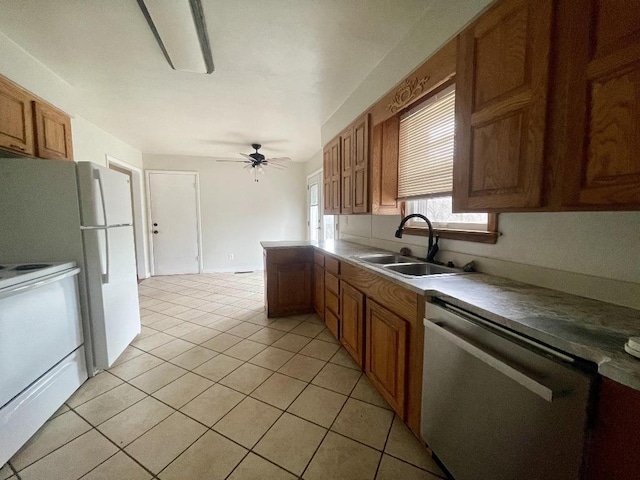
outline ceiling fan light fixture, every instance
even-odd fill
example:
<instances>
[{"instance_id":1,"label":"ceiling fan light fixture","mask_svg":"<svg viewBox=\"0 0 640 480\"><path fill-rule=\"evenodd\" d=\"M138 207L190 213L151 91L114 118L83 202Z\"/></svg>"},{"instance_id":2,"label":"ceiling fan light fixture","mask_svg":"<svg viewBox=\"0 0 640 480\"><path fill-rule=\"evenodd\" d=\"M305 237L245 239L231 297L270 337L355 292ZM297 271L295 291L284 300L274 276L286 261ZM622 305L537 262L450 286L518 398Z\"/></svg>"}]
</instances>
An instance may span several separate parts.
<instances>
[{"instance_id":1,"label":"ceiling fan light fixture","mask_svg":"<svg viewBox=\"0 0 640 480\"><path fill-rule=\"evenodd\" d=\"M201 0L137 0L140 7L169 65L175 70L211 74L214 70L214 65Z\"/></svg>"}]
</instances>

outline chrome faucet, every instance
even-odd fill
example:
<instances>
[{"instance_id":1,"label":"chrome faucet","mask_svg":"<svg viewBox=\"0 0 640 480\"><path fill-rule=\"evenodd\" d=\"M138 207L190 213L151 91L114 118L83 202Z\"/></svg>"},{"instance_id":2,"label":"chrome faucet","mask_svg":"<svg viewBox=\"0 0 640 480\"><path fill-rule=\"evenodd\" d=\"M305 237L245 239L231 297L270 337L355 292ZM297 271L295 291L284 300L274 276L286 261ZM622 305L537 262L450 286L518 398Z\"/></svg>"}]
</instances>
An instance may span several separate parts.
<instances>
[{"instance_id":1,"label":"chrome faucet","mask_svg":"<svg viewBox=\"0 0 640 480\"><path fill-rule=\"evenodd\" d=\"M437 241L434 247L433 240L433 227L429 219L425 216L421 214L415 213L406 216L403 218L395 234L395 238L402 238L404 226L405 226L406 222L412 218L420 218L424 220L427 224L428 228L428 251L427 256L424 260L428 262L434 261L435 256L438 252Z\"/></svg>"}]
</instances>

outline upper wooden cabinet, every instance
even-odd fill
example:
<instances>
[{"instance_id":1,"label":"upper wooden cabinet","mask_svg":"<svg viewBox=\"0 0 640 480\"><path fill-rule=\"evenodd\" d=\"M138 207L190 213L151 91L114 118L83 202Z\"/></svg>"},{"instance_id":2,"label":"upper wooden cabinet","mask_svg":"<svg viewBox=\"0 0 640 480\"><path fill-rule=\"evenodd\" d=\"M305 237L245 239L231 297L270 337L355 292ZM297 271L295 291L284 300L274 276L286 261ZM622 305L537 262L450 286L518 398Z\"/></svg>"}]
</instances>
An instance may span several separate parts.
<instances>
[{"instance_id":1,"label":"upper wooden cabinet","mask_svg":"<svg viewBox=\"0 0 640 480\"><path fill-rule=\"evenodd\" d=\"M48 105L37 102L34 102L34 120L36 144L36 154L39 158L61 160L73 160L73 154L71 136L71 125L70 118L60 111Z\"/></svg>"},{"instance_id":2,"label":"upper wooden cabinet","mask_svg":"<svg viewBox=\"0 0 640 480\"><path fill-rule=\"evenodd\" d=\"M369 192L370 166L370 130L369 115L367 114L359 118L326 146L323 151L324 188L325 202L324 214L340 214L367 213L371 211Z\"/></svg>"},{"instance_id":3,"label":"upper wooden cabinet","mask_svg":"<svg viewBox=\"0 0 640 480\"><path fill-rule=\"evenodd\" d=\"M505 0L490 10L459 36L456 75L456 138L454 168L454 211L485 211L495 209L526 208L539 207L542 203L543 172L545 149L545 132L548 92L553 0Z\"/></svg>"},{"instance_id":4,"label":"upper wooden cabinet","mask_svg":"<svg viewBox=\"0 0 640 480\"><path fill-rule=\"evenodd\" d=\"M365 213L369 212L369 170L370 158L369 154L370 138L369 115L364 115L356 121L353 127L353 142L354 144L352 162L352 197L353 213Z\"/></svg>"},{"instance_id":5,"label":"upper wooden cabinet","mask_svg":"<svg viewBox=\"0 0 640 480\"><path fill-rule=\"evenodd\" d=\"M327 215L340 214L340 207L341 197L340 192L341 182L340 159L340 137L337 137L324 148L323 155L324 214Z\"/></svg>"},{"instance_id":6,"label":"upper wooden cabinet","mask_svg":"<svg viewBox=\"0 0 640 480\"><path fill-rule=\"evenodd\" d=\"M5 79L0 76L0 148L27 155L34 155L33 129L32 118L33 118L32 107L32 97Z\"/></svg>"},{"instance_id":7,"label":"upper wooden cabinet","mask_svg":"<svg viewBox=\"0 0 640 480\"><path fill-rule=\"evenodd\" d=\"M68 115L38 99L33 95L4 78L0 75L0 149L27 156L33 156L45 159L68 160L73 160L71 129L71 123Z\"/></svg>"},{"instance_id":8,"label":"upper wooden cabinet","mask_svg":"<svg viewBox=\"0 0 640 480\"><path fill-rule=\"evenodd\" d=\"M341 169L341 191L340 214L349 214L353 213L353 162L355 144L354 143L354 129L352 125L344 131L340 136L341 148L341 157L340 161Z\"/></svg>"},{"instance_id":9,"label":"upper wooden cabinet","mask_svg":"<svg viewBox=\"0 0 640 480\"><path fill-rule=\"evenodd\" d=\"M399 124L399 116L394 116L373 127L371 147L372 147L371 162L371 213L375 215L401 215L401 202L397 201L398 193Z\"/></svg>"},{"instance_id":10,"label":"upper wooden cabinet","mask_svg":"<svg viewBox=\"0 0 640 480\"><path fill-rule=\"evenodd\" d=\"M585 206L595 209L603 206L617 208L640 208L640 9L637 2L618 0L562 0L558 10L558 19L563 33L558 38L558 67L563 83L560 87L566 103L566 140L561 157L562 205L567 206Z\"/></svg>"}]
</instances>

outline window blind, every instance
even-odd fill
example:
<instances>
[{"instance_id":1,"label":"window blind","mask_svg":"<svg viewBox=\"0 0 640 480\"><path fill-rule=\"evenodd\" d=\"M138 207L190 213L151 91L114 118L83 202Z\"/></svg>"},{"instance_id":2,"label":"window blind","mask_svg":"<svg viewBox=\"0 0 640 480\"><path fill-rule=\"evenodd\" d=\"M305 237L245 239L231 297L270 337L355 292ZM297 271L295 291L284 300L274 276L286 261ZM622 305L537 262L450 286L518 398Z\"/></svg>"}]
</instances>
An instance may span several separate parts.
<instances>
[{"instance_id":1,"label":"window blind","mask_svg":"<svg viewBox=\"0 0 640 480\"><path fill-rule=\"evenodd\" d=\"M435 96L425 103L401 117L399 137L399 172L398 197L402 199L416 198L452 192L452 180L454 137L454 114L455 92L452 87Z\"/></svg>"}]
</instances>

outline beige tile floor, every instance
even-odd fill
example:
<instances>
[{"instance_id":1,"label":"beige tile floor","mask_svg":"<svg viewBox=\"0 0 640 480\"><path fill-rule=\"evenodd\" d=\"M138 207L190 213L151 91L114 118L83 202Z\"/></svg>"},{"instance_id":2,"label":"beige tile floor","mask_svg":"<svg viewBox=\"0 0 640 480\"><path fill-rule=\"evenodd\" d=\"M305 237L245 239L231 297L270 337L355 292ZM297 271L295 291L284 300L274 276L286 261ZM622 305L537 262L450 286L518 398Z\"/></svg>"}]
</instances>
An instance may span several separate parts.
<instances>
[{"instance_id":1,"label":"beige tile floor","mask_svg":"<svg viewBox=\"0 0 640 480\"><path fill-rule=\"evenodd\" d=\"M245 274L217 274L159 277L146 280L139 285L143 330L112 368L87 381L0 471L0 480L103 480L296 479L320 480L341 479L415 479L436 480L445 476L431 458L315 315L303 315L274 320L266 318L263 307L263 274L257 272Z\"/></svg>"}]
</instances>

